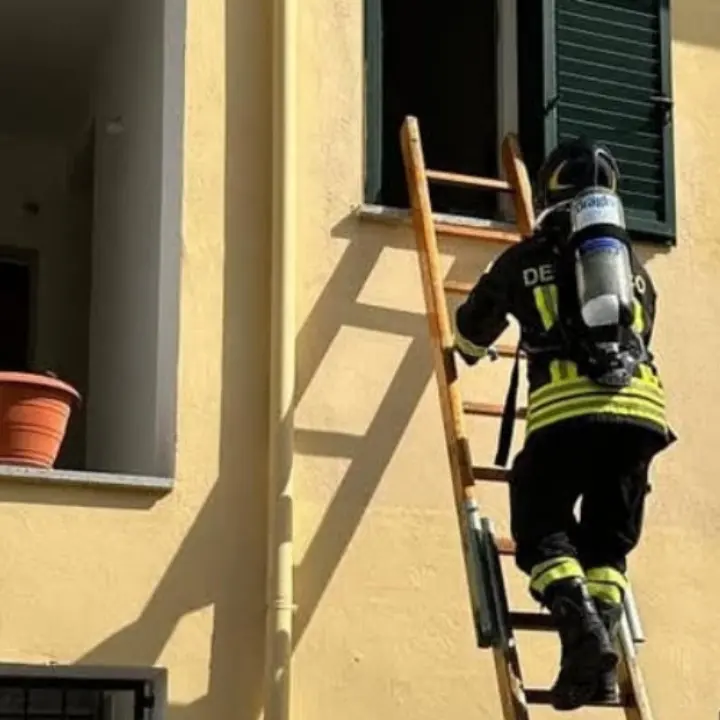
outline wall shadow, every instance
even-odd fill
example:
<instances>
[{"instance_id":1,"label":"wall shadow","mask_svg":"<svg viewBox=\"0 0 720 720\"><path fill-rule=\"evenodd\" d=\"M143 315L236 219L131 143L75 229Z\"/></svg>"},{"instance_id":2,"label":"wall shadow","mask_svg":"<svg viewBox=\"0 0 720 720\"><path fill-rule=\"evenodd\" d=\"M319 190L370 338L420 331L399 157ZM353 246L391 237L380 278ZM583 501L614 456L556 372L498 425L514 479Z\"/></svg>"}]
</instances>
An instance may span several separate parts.
<instances>
[{"instance_id":1,"label":"wall shadow","mask_svg":"<svg viewBox=\"0 0 720 720\"><path fill-rule=\"evenodd\" d=\"M163 493L134 489L109 488L86 486L87 487L65 485L59 482L56 486L52 481L11 480L0 479L0 504L44 505L86 508L106 508L128 510L149 510L163 499Z\"/></svg>"},{"instance_id":2,"label":"wall shadow","mask_svg":"<svg viewBox=\"0 0 720 720\"><path fill-rule=\"evenodd\" d=\"M720 4L715 0L681 0L671 3L671 18L673 39L685 43L720 48Z\"/></svg>"},{"instance_id":3,"label":"wall shadow","mask_svg":"<svg viewBox=\"0 0 720 720\"><path fill-rule=\"evenodd\" d=\"M270 294L271 140L271 86L263 69L271 64L271 3L226 0L226 138L223 329L222 388L219 473L211 491L148 602L135 621L120 629L78 660L76 664L154 666L183 615L213 605L214 621L211 640L208 691L191 704L171 704L166 714L167 720L256 720L261 713L265 619L265 600L269 335L266 319ZM183 483L193 483L193 477L181 478L169 502L182 503ZM173 672L169 672L169 684L172 692Z\"/></svg>"},{"instance_id":4,"label":"wall shadow","mask_svg":"<svg viewBox=\"0 0 720 720\"><path fill-rule=\"evenodd\" d=\"M332 235L348 242L348 246L298 334L297 403L301 401L341 328L348 326L404 336L411 341L365 434L361 436L296 427L294 436L296 453L303 455L345 458L349 464L301 561L295 565L295 597L297 608L293 633L294 647L298 646L376 491L428 384L435 383L427 318L422 314L364 304L357 299L385 248L416 249L413 231L384 227L351 214L332 227ZM442 255L453 258L445 274L448 280L473 282L486 262L503 250L502 246L485 243L481 246L467 243L461 252L445 239L439 238ZM645 263L672 250L666 246L639 243L636 247L641 262ZM449 311L456 301L448 297ZM442 433L436 440L444 444Z\"/></svg>"},{"instance_id":5,"label":"wall shadow","mask_svg":"<svg viewBox=\"0 0 720 720\"><path fill-rule=\"evenodd\" d=\"M295 648L299 644L369 505L428 384L434 378L427 319L424 314L386 308L360 303L357 299L384 250L389 247L415 250L415 241L411 230L393 230L349 215L332 228L332 235L350 242L298 334L297 402L301 401L328 350L344 325L405 336L410 339L410 343L365 434L361 437L304 428L295 428L295 446L297 454L347 458L349 465L301 561L295 567L295 599L297 606L293 635ZM454 276L455 261L448 274Z\"/></svg>"}]
</instances>

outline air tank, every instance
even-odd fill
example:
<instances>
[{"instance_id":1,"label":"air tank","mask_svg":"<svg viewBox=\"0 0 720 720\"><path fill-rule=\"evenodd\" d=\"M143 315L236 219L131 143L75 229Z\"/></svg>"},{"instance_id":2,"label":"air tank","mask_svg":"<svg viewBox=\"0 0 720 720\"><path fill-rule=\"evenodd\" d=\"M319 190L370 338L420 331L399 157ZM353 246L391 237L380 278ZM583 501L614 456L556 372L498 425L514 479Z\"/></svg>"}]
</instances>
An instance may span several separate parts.
<instances>
[{"instance_id":1,"label":"air tank","mask_svg":"<svg viewBox=\"0 0 720 720\"><path fill-rule=\"evenodd\" d=\"M570 241L575 248L575 271L578 296L582 318L588 328L599 328L607 326L631 326L633 316L633 279L628 247L625 240L626 236L624 209L620 198L613 192L604 188L592 187L581 192L570 204L571 231Z\"/></svg>"}]
</instances>

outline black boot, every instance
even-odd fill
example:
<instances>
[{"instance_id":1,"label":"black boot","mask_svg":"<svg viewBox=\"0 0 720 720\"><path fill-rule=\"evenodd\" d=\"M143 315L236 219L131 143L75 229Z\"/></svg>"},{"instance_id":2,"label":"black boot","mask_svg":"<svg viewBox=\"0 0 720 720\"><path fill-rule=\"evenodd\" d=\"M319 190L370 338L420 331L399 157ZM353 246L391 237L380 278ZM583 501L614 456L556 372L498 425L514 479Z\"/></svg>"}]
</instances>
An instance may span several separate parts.
<instances>
[{"instance_id":1,"label":"black boot","mask_svg":"<svg viewBox=\"0 0 720 720\"><path fill-rule=\"evenodd\" d=\"M601 675L613 669L618 659L601 619L582 579L571 578L554 582L546 590L544 600L557 626L562 646L560 672L551 691L552 707L557 710L573 710L592 701L596 693Z\"/></svg>"},{"instance_id":2,"label":"black boot","mask_svg":"<svg viewBox=\"0 0 720 720\"><path fill-rule=\"evenodd\" d=\"M622 605L606 603L595 598L594 603L611 642L615 645L618 635L623 612ZM610 703L617 702L619 698L616 667L602 673L599 680L598 687L592 702L599 703Z\"/></svg>"}]
</instances>

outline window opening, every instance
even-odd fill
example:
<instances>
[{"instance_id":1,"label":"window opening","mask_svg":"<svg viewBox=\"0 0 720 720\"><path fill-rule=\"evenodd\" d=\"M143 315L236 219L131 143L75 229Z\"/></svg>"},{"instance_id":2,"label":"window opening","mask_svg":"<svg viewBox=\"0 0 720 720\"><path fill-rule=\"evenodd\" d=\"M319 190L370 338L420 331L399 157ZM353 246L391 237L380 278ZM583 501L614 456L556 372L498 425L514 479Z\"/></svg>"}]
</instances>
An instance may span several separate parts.
<instances>
[{"instance_id":1,"label":"window opening","mask_svg":"<svg viewBox=\"0 0 720 720\"><path fill-rule=\"evenodd\" d=\"M416 115L423 130L423 142L427 165L435 169L491 177L498 175L497 26L495 0L455 0L451 12L441 3L431 0L366 0L366 6L367 130L367 173L366 202L403 208L409 205L399 140L400 127L406 115ZM497 213L497 193L487 193L470 188L434 185L431 190L434 211L475 217L494 218Z\"/></svg>"}]
</instances>

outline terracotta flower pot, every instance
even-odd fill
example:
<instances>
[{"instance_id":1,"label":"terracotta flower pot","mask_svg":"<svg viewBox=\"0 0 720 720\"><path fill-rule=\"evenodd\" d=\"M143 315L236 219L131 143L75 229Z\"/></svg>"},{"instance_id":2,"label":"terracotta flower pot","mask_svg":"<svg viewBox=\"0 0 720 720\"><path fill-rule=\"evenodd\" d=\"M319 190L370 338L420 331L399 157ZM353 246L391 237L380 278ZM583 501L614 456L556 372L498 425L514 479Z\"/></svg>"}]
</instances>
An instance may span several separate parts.
<instances>
[{"instance_id":1,"label":"terracotta flower pot","mask_svg":"<svg viewBox=\"0 0 720 720\"><path fill-rule=\"evenodd\" d=\"M80 402L80 395L73 387L53 377L34 373L0 372L0 464L17 465L49 469L53 467L66 433L68 422L73 405Z\"/></svg>"}]
</instances>

